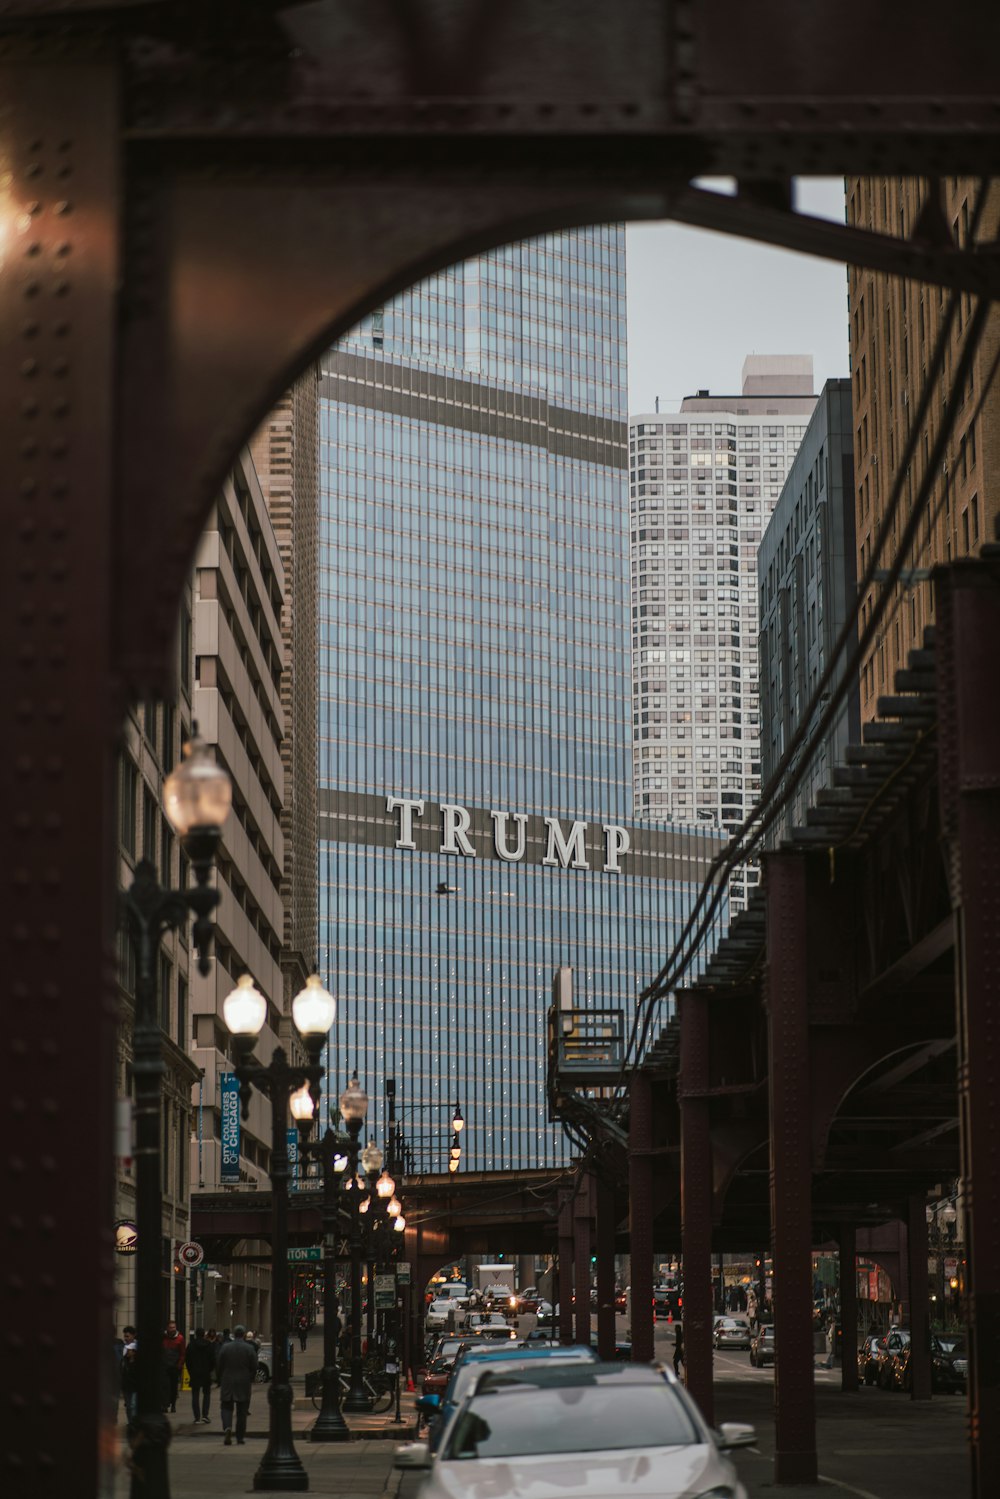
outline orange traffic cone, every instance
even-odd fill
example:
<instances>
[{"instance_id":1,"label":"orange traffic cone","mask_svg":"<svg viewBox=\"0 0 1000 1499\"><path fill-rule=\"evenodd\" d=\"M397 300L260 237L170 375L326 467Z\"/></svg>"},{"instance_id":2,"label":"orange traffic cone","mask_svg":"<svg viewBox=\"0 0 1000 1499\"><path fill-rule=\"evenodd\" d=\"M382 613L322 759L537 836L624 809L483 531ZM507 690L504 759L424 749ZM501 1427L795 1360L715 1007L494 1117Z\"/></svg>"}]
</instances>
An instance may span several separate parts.
<instances>
[{"instance_id":1,"label":"orange traffic cone","mask_svg":"<svg viewBox=\"0 0 1000 1499\"><path fill-rule=\"evenodd\" d=\"M672 1309L668 1309L668 1315L667 1320L668 1324L672 1323L673 1321Z\"/></svg>"},{"instance_id":2,"label":"orange traffic cone","mask_svg":"<svg viewBox=\"0 0 1000 1499\"><path fill-rule=\"evenodd\" d=\"M413 1377L412 1370L408 1368L407 1371L407 1378L406 1389L407 1393L414 1393L416 1388Z\"/></svg>"}]
</instances>

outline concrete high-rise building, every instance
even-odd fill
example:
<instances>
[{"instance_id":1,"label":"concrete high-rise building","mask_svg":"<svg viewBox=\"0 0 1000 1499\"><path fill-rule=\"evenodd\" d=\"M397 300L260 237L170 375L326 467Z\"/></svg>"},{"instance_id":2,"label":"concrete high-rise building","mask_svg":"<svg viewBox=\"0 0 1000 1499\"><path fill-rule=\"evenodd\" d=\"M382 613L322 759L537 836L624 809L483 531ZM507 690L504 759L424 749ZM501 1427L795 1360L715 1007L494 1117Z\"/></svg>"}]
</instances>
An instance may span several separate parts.
<instances>
[{"instance_id":1,"label":"concrete high-rise building","mask_svg":"<svg viewBox=\"0 0 1000 1499\"><path fill-rule=\"evenodd\" d=\"M993 541L1000 508L1000 385L995 383L977 417L976 410L1000 342L1000 309L993 307L967 386L956 393L957 411L945 469L935 476L930 502L890 606L861 670L861 714L864 721L876 715L878 696L892 692L896 668L904 666L910 649L921 644L925 627L934 623L934 597L928 571L937 563L977 553L984 541ZM853 266L848 273L854 437L857 574L860 579L867 567L907 440L947 300L945 291ZM905 238L914 233L927 190L925 179L849 178L847 182L847 222ZM904 474L904 503L878 562L887 568L894 556L942 418L951 376L971 313L971 297L963 293L951 337L943 384L935 394L915 457ZM958 245L967 244L977 196L976 180L951 177L940 182L945 221ZM1000 232L1000 184L992 181L977 235L977 243L993 243ZM865 621L873 606L874 586L859 601Z\"/></svg>"},{"instance_id":2,"label":"concrete high-rise building","mask_svg":"<svg viewBox=\"0 0 1000 1499\"><path fill-rule=\"evenodd\" d=\"M281 887L284 912L282 955L286 1043L292 1001L315 966L318 948L316 863L317 851L317 683L318 637L317 586L318 520L318 367L313 366L288 390L251 440L250 450L279 551L285 579L281 626L284 666L281 682L283 733L281 744L284 785L281 820L284 849Z\"/></svg>"},{"instance_id":3,"label":"concrete high-rise building","mask_svg":"<svg viewBox=\"0 0 1000 1499\"><path fill-rule=\"evenodd\" d=\"M180 760L181 744L187 735L191 709L190 597L182 605L177 706L148 701L132 706L125 719L118 771L119 852L118 883L122 890L132 885L139 860L148 859L155 865L162 886L177 888L184 861L171 826L163 814L162 780ZM186 1325L186 1274L174 1271L173 1245L190 1237L190 1181L191 1091L200 1074L190 1055L190 952L186 932L170 932L161 941L156 967L164 1065L162 1118L161 1233L167 1250L162 1259L162 1316ZM137 957L123 925L118 934L119 1014L117 1062L117 1089L122 1111L117 1148L118 1165L115 1208L116 1323L119 1329L136 1321L135 1251L136 1179L131 1150L132 1049Z\"/></svg>"},{"instance_id":4,"label":"concrete high-rise building","mask_svg":"<svg viewBox=\"0 0 1000 1499\"><path fill-rule=\"evenodd\" d=\"M396 1081L397 1111L417 1169L446 1169L454 1102L466 1115L463 1168L537 1167L565 1159L566 1145L545 1114L546 1015L554 969L571 964L579 1004L631 1011L637 989L658 971L713 846L707 836L638 828L632 821L626 490L624 232L612 226L554 235L500 249L435 276L371 315L325 358L321 383L321 502L320 911L322 963L341 1006L333 1035L336 1087L356 1064L371 1097L370 1129L382 1139L385 1080Z\"/></svg>"},{"instance_id":5,"label":"concrete high-rise building","mask_svg":"<svg viewBox=\"0 0 1000 1499\"><path fill-rule=\"evenodd\" d=\"M846 622L854 618L857 607L854 522L853 439L850 379L826 381L765 533L756 559L761 622L759 645L762 779L766 784L803 720L804 711L833 655L833 646ZM804 820L819 788L830 784L831 767L843 762L846 745L860 741L858 683L853 674L848 693L833 723L810 757L806 773L765 841L772 846ZM838 657L829 690L837 689L845 674L845 656Z\"/></svg>"},{"instance_id":6,"label":"concrete high-rise building","mask_svg":"<svg viewBox=\"0 0 1000 1499\"><path fill-rule=\"evenodd\" d=\"M713 395L706 389L684 399L678 414L644 413L629 418L630 519L631 523L633 756L636 809L641 817L734 831L751 809L761 787L757 644L758 618L756 558L761 538L816 404L810 356L749 356L745 361L740 395ZM757 871L736 870L729 888L733 912L742 909Z\"/></svg>"},{"instance_id":7,"label":"concrete high-rise building","mask_svg":"<svg viewBox=\"0 0 1000 1499\"><path fill-rule=\"evenodd\" d=\"M232 778L233 802L217 857L217 885L222 899L216 910L213 958L206 978L192 964L190 988L193 1035L191 1057L200 1074L194 1091L195 1125L191 1144L193 1193L218 1193L227 1187L266 1188L272 1143L270 1102L259 1090L251 1091L249 1118L239 1126L238 1143L223 1137L224 1077L233 1073L231 1041L223 1016L222 1002L245 972L268 1002L268 1015L254 1053L266 1066L281 1035L284 1006L283 958L285 839L282 823L285 795L282 614L286 583L278 543L248 449L244 450L223 488L200 542L194 573L192 713L202 734ZM245 1244L233 1260L211 1266L215 1274L199 1277L204 1299L198 1313L208 1324L267 1326L271 1278L265 1263L267 1245Z\"/></svg>"}]
</instances>

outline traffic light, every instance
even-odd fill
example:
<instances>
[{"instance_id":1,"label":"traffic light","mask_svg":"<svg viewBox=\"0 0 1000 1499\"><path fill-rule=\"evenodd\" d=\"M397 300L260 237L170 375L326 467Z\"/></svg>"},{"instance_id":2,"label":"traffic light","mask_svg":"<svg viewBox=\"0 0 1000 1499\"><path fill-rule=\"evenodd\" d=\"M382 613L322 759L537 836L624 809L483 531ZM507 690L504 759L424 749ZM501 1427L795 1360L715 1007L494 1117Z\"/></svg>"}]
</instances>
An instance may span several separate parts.
<instances>
[{"instance_id":1,"label":"traffic light","mask_svg":"<svg viewBox=\"0 0 1000 1499\"><path fill-rule=\"evenodd\" d=\"M591 1264L595 1266L597 1262L597 1258L596 1254L591 1254Z\"/></svg>"}]
</instances>

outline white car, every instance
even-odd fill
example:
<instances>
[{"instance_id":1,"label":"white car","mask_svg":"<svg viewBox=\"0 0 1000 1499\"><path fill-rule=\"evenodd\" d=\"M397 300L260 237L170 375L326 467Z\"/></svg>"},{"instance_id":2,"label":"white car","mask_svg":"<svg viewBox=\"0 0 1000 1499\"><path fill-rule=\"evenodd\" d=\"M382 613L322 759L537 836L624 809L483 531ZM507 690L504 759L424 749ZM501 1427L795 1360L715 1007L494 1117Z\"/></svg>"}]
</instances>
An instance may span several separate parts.
<instances>
[{"instance_id":1,"label":"white car","mask_svg":"<svg viewBox=\"0 0 1000 1499\"><path fill-rule=\"evenodd\" d=\"M434 1330L447 1327L449 1316L453 1316L456 1330L461 1324L464 1316L464 1310L457 1298L451 1297L435 1298L429 1306L425 1315L425 1325L428 1330Z\"/></svg>"},{"instance_id":2,"label":"white car","mask_svg":"<svg viewBox=\"0 0 1000 1499\"><path fill-rule=\"evenodd\" d=\"M395 1467L427 1470L420 1499L476 1499L483 1494L557 1493L563 1499L675 1499L695 1495L749 1499L725 1451L755 1443L754 1427L724 1423L716 1434L704 1422L694 1403L671 1373L649 1366L626 1364L561 1364L538 1360L538 1367L485 1373L449 1423L438 1452L432 1456L426 1443L407 1443L396 1450Z\"/></svg>"}]
</instances>

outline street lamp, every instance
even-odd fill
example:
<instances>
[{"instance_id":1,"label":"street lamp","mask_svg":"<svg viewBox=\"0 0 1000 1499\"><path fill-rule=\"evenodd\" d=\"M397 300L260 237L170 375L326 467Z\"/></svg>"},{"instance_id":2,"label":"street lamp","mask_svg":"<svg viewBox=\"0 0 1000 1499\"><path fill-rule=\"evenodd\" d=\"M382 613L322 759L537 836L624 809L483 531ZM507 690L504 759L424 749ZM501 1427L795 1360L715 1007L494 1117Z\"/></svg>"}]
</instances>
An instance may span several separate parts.
<instances>
[{"instance_id":1,"label":"street lamp","mask_svg":"<svg viewBox=\"0 0 1000 1499\"><path fill-rule=\"evenodd\" d=\"M336 1003L316 978L292 1002L292 1015L309 1057L305 1066L290 1065L284 1048L278 1045L267 1068L249 1059L267 1014L267 1003L245 974L223 1004L224 1017L232 1035L243 1117L247 1118L252 1084L270 1097L272 1138L270 1173L272 1192L272 1378L268 1388L269 1436L267 1448L253 1479L256 1490L307 1491L309 1478L293 1445L291 1417L292 1401L288 1353L288 1306L289 1286L287 1225L289 1166L286 1125L290 1107L303 1139L310 1129L324 1068L319 1063L320 1051L335 1017Z\"/></svg>"},{"instance_id":2,"label":"street lamp","mask_svg":"<svg viewBox=\"0 0 1000 1499\"><path fill-rule=\"evenodd\" d=\"M453 1130L457 1136L466 1125L459 1105L456 1101L452 1122Z\"/></svg>"},{"instance_id":3,"label":"street lamp","mask_svg":"<svg viewBox=\"0 0 1000 1499\"><path fill-rule=\"evenodd\" d=\"M338 1234L340 1189L348 1163L341 1136L328 1126L321 1141L310 1149L321 1155L323 1170L322 1220L324 1237L324 1318L322 1392L322 1408L310 1432L310 1441L346 1441L350 1439L350 1432L340 1408L337 1323L338 1317L336 1240Z\"/></svg>"},{"instance_id":4,"label":"street lamp","mask_svg":"<svg viewBox=\"0 0 1000 1499\"><path fill-rule=\"evenodd\" d=\"M364 1413L371 1408L364 1387L362 1353L361 1303L362 1299L360 1193L353 1190L350 1217L351 1327L351 1350L350 1387L343 1403L343 1410L348 1413ZM348 1169L350 1176L346 1186L355 1190L358 1169L359 1137L368 1109L368 1096L360 1084L356 1071L339 1100L341 1113L348 1131Z\"/></svg>"},{"instance_id":5,"label":"street lamp","mask_svg":"<svg viewBox=\"0 0 1000 1499\"><path fill-rule=\"evenodd\" d=\"M138 1338L138 1412L133 1432L131 1495L136 1499L170 1499L166 1452L171 1430L162 1409L161 1312L161 1157L162 1081L165 1070L157 998L158 955L162 938L194 916L193 936L201 974L208 974L213 911L221 896L209 883L232 795L230 778L195 731L193 738L185 745L183 761L164 782L164 808L194 872L195 885L179 891L161 888L154 863L145 857L137 866L134 881L122 898L124 920L136 957L135 1010L133 1040L136 1135L136 1319Z\"/></svg>"}]
</instances>

